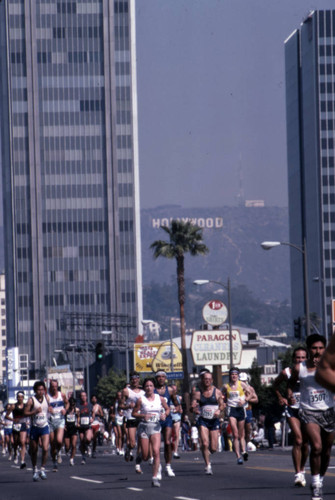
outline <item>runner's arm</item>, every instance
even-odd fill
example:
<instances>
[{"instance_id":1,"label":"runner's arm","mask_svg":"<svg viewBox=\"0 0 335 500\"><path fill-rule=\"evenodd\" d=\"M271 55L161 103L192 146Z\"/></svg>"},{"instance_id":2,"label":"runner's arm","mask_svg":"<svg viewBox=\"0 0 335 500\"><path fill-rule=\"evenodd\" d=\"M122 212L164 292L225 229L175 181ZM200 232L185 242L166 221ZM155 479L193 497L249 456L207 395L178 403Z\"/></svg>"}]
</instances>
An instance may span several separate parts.
<instances>
[{"instance_id":1,"label":"runner's arm","mask_svg":"<svg viewBox=\"0 0 335 500\"><path fill-rule=\"evenodd\" d=\"M321 358L318 364L316 371L315 378L318 383L324 387L335 393L335 335L333 334L328 345Z\"/></svg>"}]
</instances>

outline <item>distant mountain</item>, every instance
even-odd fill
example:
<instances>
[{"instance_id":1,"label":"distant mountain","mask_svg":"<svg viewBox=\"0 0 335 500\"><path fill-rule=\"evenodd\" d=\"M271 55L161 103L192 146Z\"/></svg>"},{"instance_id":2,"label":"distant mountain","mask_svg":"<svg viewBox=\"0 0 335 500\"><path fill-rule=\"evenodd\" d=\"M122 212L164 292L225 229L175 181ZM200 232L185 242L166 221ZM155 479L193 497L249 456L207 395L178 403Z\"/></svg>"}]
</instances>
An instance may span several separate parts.
<instances>
[{"instance_id":1,"label":"distant mountain","mask_svg":"<svg viewBox=\"0 0 335 500\"><path fill-rule=\"evenodd\" d=\"M167 225L171 218L192 219L203 228L204 241L210 251L207 256L192 257L187 255L185 261L185 279L209 279L226 282L230 276L232 287L243 284L247 286L256 296L265 301L290 301L289 249L285 247L276 248L270 251L264 251L260 246L261 241L288 241L288 209L277 207L239 207L199 208L187 209L172 205L141 210L142 254L143 284L148 284L152 281L158 283L170 282L176 278L176 262L161 258L154 260L150 248L150 244L157 239L166 239L166 234L160 229L160 225Z\"/></svg>"}]
</instances>

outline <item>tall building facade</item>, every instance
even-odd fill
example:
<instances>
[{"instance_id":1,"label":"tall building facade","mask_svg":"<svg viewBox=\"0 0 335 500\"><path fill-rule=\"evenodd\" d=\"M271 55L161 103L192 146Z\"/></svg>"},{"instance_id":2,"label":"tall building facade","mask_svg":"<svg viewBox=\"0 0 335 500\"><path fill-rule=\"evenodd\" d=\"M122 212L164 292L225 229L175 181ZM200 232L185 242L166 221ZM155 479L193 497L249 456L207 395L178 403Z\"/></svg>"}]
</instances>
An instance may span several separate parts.
<instances>
[{"instance_id":1,"label":"tall building facade","mask_svg":"<svg viewBox=\"0 0 335 500\"><path fill-rule=\"evenodd\" d=\"M19 346L21 353L26 353L36 366L49 365L60 338L66 339L63 323L65 314L124 315L129 319L128 339L135 338L142 316L142 297L139 214L139 194L135 34L135 0L118 1L106 0L3 0L0 4L0 66L1 92L0 107L3 177L8 347Z\"/></svg>"},{"instance_id":2,"label":"tall building facade","mask_svg":"<svg viewBox=\"0 0 335 500\"><path fill-rule=\"evenodd\" d=\"M285 41L288 169L289 199L290 242L301 247L306 239L310 314L315 313L315 320L311 319L320 332L330 336L332 329L332 301L335 294L335 152L334 144L335 138L335 11L312 11L297 30ZM291 249L291 260L292 309L294 318L302 317L304 313L303 296L303 270L301 253ZM320 318L319 324L316 317Z\"/></svg>"}]
</instances>

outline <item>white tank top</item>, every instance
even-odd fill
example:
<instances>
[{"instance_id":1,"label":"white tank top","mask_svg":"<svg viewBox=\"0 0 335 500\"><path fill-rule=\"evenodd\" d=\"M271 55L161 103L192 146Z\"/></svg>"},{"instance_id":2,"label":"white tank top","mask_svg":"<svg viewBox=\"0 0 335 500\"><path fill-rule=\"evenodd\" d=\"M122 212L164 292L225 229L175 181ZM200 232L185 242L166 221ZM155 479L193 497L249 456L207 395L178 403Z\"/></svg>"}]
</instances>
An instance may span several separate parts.
<instances>
[{"instance_id":1,"label":"white tank top","mask_svg":"<svg viewBox=\"0 0 335 500\"><path fill-rule=\"evenodd\" d=\"M48 393L49 399L49 404L53 409L53 413L49 413L49 418L52 419L58 419L63 418L63 416L61 412L64 407L65 407L63 398L61 392L58 391L56 396L54 397L49 394Z\"/></svg>"},{"instance_id":2,"label":"white tank top","mask_svg":"<svg viewBox=\"0 0 335 500\"><path fill-rule=\"evenodd\" d=\"M156 394L153 395L155 396L154 400L148 400L145 396L141 396L141 408L140 412L145 414L146 415L150 414L150 419L145 421L150 422L159 422L162 407L161 402L160 395Z\"/></svg>"},{"instance_id":3,"label":"white tank top","mask_svg":"<svg viewBox=\"0 0 335 500\"><path fill-rule=\"evenodd\" d=\"M36 427L42 428L48 425L48 421L47 417L48 413L48 403L46 398L47 397L43 396L42 404L33 396L32 398L33 402L33 408L35 409L41 407L42 411L36 414L32 415L32 425Z\"/></svg>"},{"instance_id":4,"label":"white tank top","mask_svg":"<svg viewBox=\"0 0 335 500\"><path fill-rule=\"evenodd\" d=\"M137 400L145 394L144 390L141 389L137 392L136 392L130 388L128 388L128 397L125 403L127 405L131 403L132 403L136 404ZM132 415L133 408L129 408L129 409L124 410L124 416L125 416L127 420L134 420L134 418Z\"/></svg>"},{"instance_id":5,"label":"white tank top","mask_svg":"<svg viewBox=\"0 0 335 500\"><path fill-rule=\"evenodd\" d=\"M300 387L300 407L307 410L326 410L334 406L333 393L318 384L315 379L315 373L316 369L309 371L307 370L306 363L302 362L299 369Z\"/></svg>"}]
</instances>

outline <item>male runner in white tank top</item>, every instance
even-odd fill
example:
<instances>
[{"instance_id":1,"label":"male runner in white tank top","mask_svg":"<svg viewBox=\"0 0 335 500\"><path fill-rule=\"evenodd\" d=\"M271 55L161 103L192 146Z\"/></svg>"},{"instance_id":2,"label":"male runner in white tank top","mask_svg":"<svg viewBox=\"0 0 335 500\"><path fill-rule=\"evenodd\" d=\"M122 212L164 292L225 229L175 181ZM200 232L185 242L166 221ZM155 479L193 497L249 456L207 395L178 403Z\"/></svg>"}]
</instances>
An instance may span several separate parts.
<instances>
[{"instance_id":1,"label":"male runner in white tank top","mask_svg":"<svg viewBox=\"0 0 335 500\"><path fill-rule=\"evenodd\" d=\"M35 382L34 387L33 387L35 395L28 400L23 415L31 417L30 442L29 448L33 469L33 482L39 481L39 477L44 480L47 479L45 468L47 462L49 446L49 436L48 413L48 396L46 396L46 390L45 383L42 381ZM40 472L38 472L37 463L37 459L39 440L41 439L42 446L42 459Z\"/></svg>"},{"instance_id":2,"label":"male runner in white tank top","mask_svg":"<svg viewBox=\"0 0 335 500\"><path fill-rule=\"evenodd\" d=\"M312 480L311 488L312 492L312 500L322 500L322 495L323 479L326 473L330 460L331 450L335 437L335 425L334 394L328 390L319 385L315 378L316 367L325 349L326 341L325 337L318 334L313 334L307 337L306 342L308 353L308 359L304 362L294 366L289 381L288 400L290 404L294 404L293 388L295 387L297 380L300 380L300 405L299 416L301 420L303 428L308 437L311 449L310 452L310 461Z\"/></svg>"}]
</instances>

